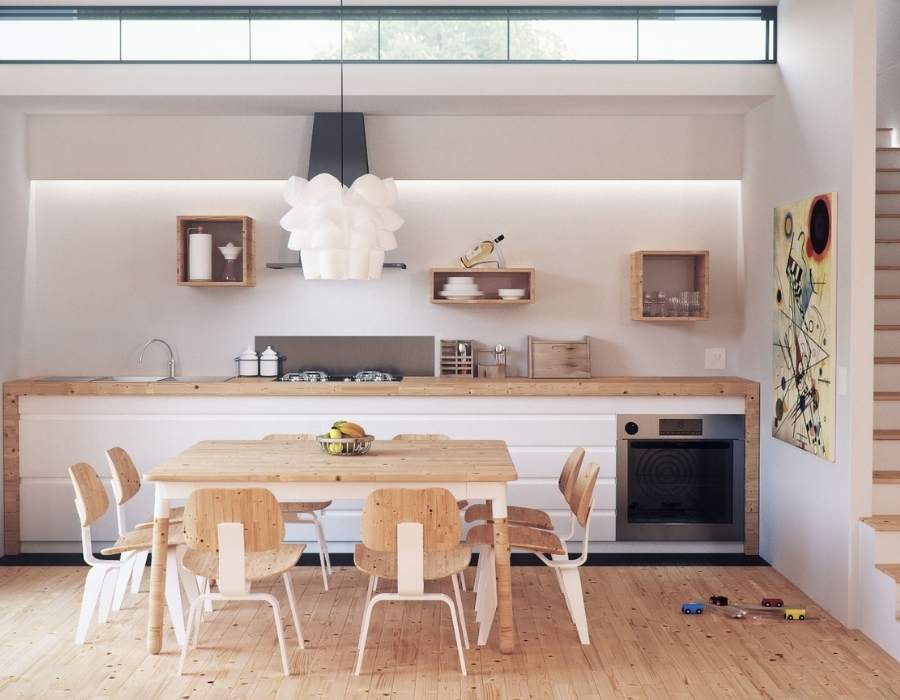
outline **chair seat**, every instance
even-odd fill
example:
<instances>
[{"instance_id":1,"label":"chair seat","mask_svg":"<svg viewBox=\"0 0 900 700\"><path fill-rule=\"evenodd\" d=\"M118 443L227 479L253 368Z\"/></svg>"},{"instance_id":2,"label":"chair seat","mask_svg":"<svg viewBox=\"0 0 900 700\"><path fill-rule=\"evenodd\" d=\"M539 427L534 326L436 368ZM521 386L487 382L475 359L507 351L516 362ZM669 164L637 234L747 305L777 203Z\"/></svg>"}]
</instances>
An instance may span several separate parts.
<instances>
[{"instance_id":1,"label":"chair seat","mask_svg":"<svg viewBox=\"0 0 900 700\"><path fill-rule=\"evenodd\" d=\"M547 513L539 509L524 507L512 506L507 508L507 524L524 526L546 530L553 530L554 526L550 517ZM489 504L475 504L465 510L465 522L492 521L492 510Z\"/></svg>"},{"instance_id":2,"label":"chair seat","mask_svg":"<svg viewBox=\"0 0 900 700\"><path fill-rule=\"evenodd\" d=\"M469 501L464 499L457 501L457 506L459 510L465 510L469 505Z\"/></svg>"},{"instance_id":3,"label":"chair seat","mask_svg":"<svg viewBox=\"0 0 900 700\"><path fill-rule=\"evenodd\" d=\"M280 506L282 513L305 513L323 510L329 507L333 502L329 500L330 501L312 502L286 502L280 503Z\"/></svg>"},{"instance_id":4,"label":"chair seat","mask_svg":"<svg viewBox=\"0 0 900 700\"><path fill-rule=\"evenodd\" d=\"M170 515L169 519L170 525L183 522L183 517L184 507L176 507L174 508L170 508ZM136 530L152 528L154 524L152 519L148 521L140 523L134 527Z\"/></svg>"},{"instance_id":5,"label":"chair seat","mask_svg":"<svg viewBox=\"0 0 900 700\"><path fill-rule=\"evenodd\" d=\"M423 558L424 572L423 579L428 580L434 580L448 577L466 569L469 565L471 557L471 547L465 544L459 546L449 550L430 552L425 552ZM371 549L362 544L356 544L354 555L354 563L358 569L369 575L392 580L397 580L397 552L384 552Z\"/></svg>"},{"instance_id":6,"label":"chair seat","mask_svg":"<svg viewBox=\"0 0 900 700\"><path fill-rule=\"evenodd\" d=\"M550 531L520 526L508 526L510 548L521 549L549 554L565 554L566 551L557 535ZM469 530L465 541L471 545L493 545L493 526L489 524L482 524L474 527Z\"/></svg>"},{"instance_id":7,"label":"chair seat","mask_svg":"<svg viewBox=\"0 0 900 700\"><path fill-rule=\"evenodd\" d=\"M251 582L281 574L293 568L306 548L306 544L282 544L278 549L260 552L245 552L245 559L246 579ZM195 575L213 579L218 577L219 558L217 553L188 549L185 553L183 561L184 567Z\"/></svg>"},{"instance_id":8,"label":"chair seat","mask_svg":"<svg viewBox=\"0 0 900 700\"><path fill-rule=\"evenodd\" d=\"M119 538L112 546L102 549L100 554L107 555L120 554L133 551L148 550L152 548L153 528L131 530ZM185 543L183 527L181 523L170 524L168 539L169 545L181 545Z\"/></svg>"}]
</instances>

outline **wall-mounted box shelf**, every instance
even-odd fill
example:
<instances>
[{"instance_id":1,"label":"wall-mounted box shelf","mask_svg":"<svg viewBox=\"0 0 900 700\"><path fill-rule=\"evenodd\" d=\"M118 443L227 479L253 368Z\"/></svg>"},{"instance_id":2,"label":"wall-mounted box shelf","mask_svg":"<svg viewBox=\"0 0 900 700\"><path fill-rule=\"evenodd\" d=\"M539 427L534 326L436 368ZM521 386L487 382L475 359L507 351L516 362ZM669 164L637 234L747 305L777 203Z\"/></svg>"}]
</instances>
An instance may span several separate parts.
<instances>
[{"instance_id":1,"label":"wall-mounted box shelf","mask_svg":"<svg viewBox=\"0 0 900 700\"><path fill-rule=\"evenodd\" d=\"M177 221L177 284L181 286L202 287L255 287L255 247L254 222L252 218L245 216L178 216ZM211 280L189 280L190 259L189 230L201 226L204 232L212 235L211 266ZM240 256L237 260L237 281L225 281L225 259L218 248L230 244L242 247Z\"/></svg>"},{"instance_id":2,"label":"wall-mounted box shelf","mask_svg":"<svg viewBox=\"0 0 900 700\"><path fill-rule=\"evenodd\" d=\"M535 268L477 268L469 269L458 267L449 267L445 268L431 268L429 294L431 303L440 304L520 305L535 303ZM449 278L462 276L473 277L483 295L474 299L461 299L445 298L440 294ZM498 289L525 289L524 297L517 299L500 299Z\"/></svg>"},{"instance_id":3,"label":"wall-mounted box shelf","mask_svg":"<svg viewBox=\"0 0 900 700\"><path fill-rule=\"evenodd\" d=\"M630 272L631 284L630 310L632 320L652 322L675 322L709 320L709 251L637 251L631 254ZM699 296L699 305L682 304L679 298L682 292L694 293ZM645 294L649 294L652 301L645 303ZM665 303L658 302L660 293Z\"/></svg>"}]
</instances>

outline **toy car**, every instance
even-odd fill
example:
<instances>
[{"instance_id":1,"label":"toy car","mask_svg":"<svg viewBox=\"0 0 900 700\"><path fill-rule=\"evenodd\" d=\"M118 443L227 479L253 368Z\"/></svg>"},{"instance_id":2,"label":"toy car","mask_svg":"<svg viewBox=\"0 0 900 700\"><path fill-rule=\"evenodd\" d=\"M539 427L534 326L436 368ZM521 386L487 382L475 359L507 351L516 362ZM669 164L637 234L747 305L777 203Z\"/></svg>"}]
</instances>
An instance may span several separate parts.
<instances>
[{"instance_id":1,"label":"toy car","mask_svg":"<svg viewBox=\"0 0 900 700\"><path fill-rule=\"evenodd\" d=\"M684 603L682 606L682 613L687 615L694 614L698 615L703 613L705 606L701 603Z\"/></svg>"},{"instance_id":2,"label":"toy car","mask_svg":"<svg viewBox=\"0 0 900 700\"><path fill-rule=\"evenodd\" d=\"M709 598L709 604L722 607L729 605L729 599L725 596L718 595L714 595Z\"/></svg>"},{"instance_id":3,"label":"toy car","mask_svg":"<svg viewBox=\"0 0 900 700\"><path fill-rule=\"evenodd\" d=\"M795 620L793 619L804 620L806 617L806 608L784 608L784 618L787 620Z\"/></svg>"},{"instance_id":4,"label":"toy car","mask_svg":"<svg viewBox=\"0 0 900 700\"><path fill-rule=\"evenodd\" d=\"M760 604L764 607L776 607L780 608L784 606L783 600L779 598L763 598Z\"/></svg>"}]
</instances>

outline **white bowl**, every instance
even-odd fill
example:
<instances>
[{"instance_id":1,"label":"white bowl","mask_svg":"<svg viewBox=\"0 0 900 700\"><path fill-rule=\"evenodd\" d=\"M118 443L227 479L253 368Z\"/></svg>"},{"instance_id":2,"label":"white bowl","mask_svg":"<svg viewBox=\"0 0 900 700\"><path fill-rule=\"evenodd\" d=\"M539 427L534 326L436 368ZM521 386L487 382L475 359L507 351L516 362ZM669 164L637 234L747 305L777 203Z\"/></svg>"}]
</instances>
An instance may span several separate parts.
<instances>
[{"instance_id":1,"label":"white bowl","mask_svg":"<svg viewBox=\"0 0 900 700\"><path fill-rule=\"evenodd\" d=\"M456 285L460 284L466 286L475 284L475 280L474 276L449 276L446 281L447 285Z\"/></svg>"},{"instance_id":2,"label":"white bowl","mask_svg":"<svg viewBox=\"0 0 900 700\"><path fill-rule=\"evenodd\" d=\"M524 296L526 292L526 289L516 288L502 288L497 290L500 296Z\"/></svg>"},{"instance_id":3,"label":"white bowl","mask_svg":"<svg viewBox=\"0 0 900 700\"><path fill-rule=\"evenodd\" d=\"M440 292L440 295L446 298L461 299L469 299L483 296L483 292L479 291L453 291L445 290Z\"/></svg>"}]
</instances>

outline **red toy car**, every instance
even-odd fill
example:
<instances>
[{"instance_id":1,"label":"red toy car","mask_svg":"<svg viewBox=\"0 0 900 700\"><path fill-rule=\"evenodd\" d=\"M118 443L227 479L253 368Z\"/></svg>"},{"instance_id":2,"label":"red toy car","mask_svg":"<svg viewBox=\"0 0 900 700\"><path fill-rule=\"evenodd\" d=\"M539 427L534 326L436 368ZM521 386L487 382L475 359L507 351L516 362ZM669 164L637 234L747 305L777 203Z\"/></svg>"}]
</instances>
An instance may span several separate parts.
<instances>
[{"instance_id":1,"label":"red toy car","mask_svg":"<svg viewBox=\"0 0 900 700\"><path fill-rule=\"evenodd\" d=\"M760 604L764 607L775 607L780 608L784 606L783 600L779 598L763 598Z\"/></svg>"},{"instance_id":2,"label":"red toy car","mask_svg":"<svg viewBox=\"0 0 900 700\"><path fill-rule=\"evenodd\" d=\"M712 605L721 607L729 605L729 599L725 596L718 595L714 595L709 598L709 603Z\"/></svg>"}]
</instances>

